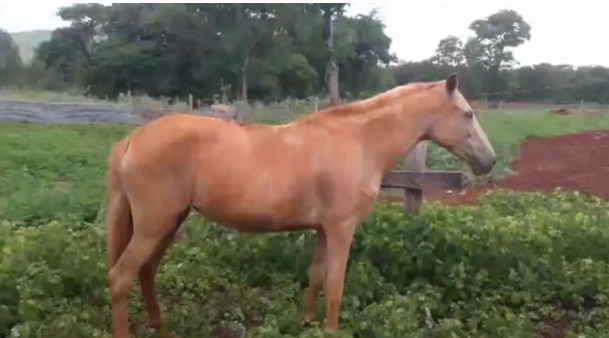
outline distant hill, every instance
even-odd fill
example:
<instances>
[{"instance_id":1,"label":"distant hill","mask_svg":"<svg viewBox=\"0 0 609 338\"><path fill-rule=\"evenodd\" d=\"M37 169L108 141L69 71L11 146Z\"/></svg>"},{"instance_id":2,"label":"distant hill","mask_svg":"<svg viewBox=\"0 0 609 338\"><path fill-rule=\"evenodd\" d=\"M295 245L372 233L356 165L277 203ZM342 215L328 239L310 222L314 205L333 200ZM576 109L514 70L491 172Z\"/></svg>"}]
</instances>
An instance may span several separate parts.
<instances>
[{"instance_id":1,"label":"distant hill","mask_svg":"<svg viewBox=\"0 0 609 338\"><path fill-rule=\"evenodd\" d=\"M20 51L21 58L24 63L29 63L32 58L33 58L35 49L42 42L50 40L52 34L52 30L35 30L31 31L25 31L21 32L11 33L10 34L15 42L18 46Z\"/></svg>"}]
</instances>

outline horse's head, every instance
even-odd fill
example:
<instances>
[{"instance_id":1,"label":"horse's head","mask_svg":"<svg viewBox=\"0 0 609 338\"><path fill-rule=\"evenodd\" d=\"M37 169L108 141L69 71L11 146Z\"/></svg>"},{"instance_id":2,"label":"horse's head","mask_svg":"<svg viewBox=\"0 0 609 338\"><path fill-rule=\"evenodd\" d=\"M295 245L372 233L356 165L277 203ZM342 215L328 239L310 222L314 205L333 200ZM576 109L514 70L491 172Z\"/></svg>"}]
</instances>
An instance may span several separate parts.
<instances>
[{"instance_id":1,"label":"horse's head","mask_svg":"<svg viewBox=\"0 0 609 338\"><path fill-rule=\"evenodd\" d=\"M462 160L468 163L475 175L481 175L489 173L492 169L496 161L495 152L471 107L458 88L458 78L454 72L447 79L431 89L438 92L439 101L434 110L430 112L429 126L425 134L425 138L431 140L457 156Z\"/></svg>"}]
</instances>

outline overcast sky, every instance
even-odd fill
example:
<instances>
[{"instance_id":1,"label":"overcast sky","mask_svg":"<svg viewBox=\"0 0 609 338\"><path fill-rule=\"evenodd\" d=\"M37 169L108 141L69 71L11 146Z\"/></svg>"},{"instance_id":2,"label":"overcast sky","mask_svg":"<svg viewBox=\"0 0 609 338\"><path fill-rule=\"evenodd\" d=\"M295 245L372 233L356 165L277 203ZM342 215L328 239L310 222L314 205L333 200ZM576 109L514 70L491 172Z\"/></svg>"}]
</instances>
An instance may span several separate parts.
<instances>
[{"instance_id":1,"label":"overcast sky","mask_svg":"<svg viewBox=\"0 0 609 338\"><path fill-rule=\"evenodd\" d=\"M543 62L583 65L595 64L609 66L609 49L606 45L604 34L609 10L609 2L597 0L557 0L550 3L531 0L423 0L416 3L396 2L391 4L377 3L352 3L349 13L365 13L378 6L382 18L386 25L386 32L393 39L392 50L400 59L417 61L428 57L433 54L439 40L449 35L456 35L464 40L472 34L467 28L473 20L487 16L501 9L512 9L520 13L532 27L532 37L530 41L515 49L514 53L520 64L533 64ZM40 1L29 3L24 1L16 2L0 2L0 27L11 32L40 29L52 29L65 24L55 14L59 7L73 4L68 2Z\"/></svg>"}]
</instances>

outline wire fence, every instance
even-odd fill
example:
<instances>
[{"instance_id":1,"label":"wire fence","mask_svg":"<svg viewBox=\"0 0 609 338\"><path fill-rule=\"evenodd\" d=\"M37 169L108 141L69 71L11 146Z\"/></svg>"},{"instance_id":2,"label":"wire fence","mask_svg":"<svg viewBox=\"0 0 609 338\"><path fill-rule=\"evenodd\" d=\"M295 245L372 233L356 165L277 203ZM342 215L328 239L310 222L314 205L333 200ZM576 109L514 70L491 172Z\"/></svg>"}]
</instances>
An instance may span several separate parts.
<instances>
[{"instance_id":1,"label":"wire fence","mask_svg":"<svg viewBox=\"0 0 609 338\"><path fill-rule=\"evenodd\" d=\"M609 105L592 102L587 102L583 100L578 101L558 103L538 102L501 101L470 101L470 104L475 110L490 111L496 110L501 111L546 111L558 113L572 114L595 113L604 113L609 112Z\"/></svg>"},{"instance_id":2,"label":"wire fence","mask_svg":"<svg viewBox=\"0 0 609 338\"><path fill-rule=\"evenodd\" d=\"M159 100L147 97L139 97L125 94L116 102L103 101L61 93L26 93L1 90L0 95L0 121L20 121L36 123L70 123L78 120L80 122L139 123L169 112L182 111L190 111L196 114L210 114L207 100L212 104L211 100L200 99L189 96L187 102L179 102L175 100L169 105L167 100ZM492 100L493 97L508 96L519 93L576 89L593 85L609 83L609 81L595 81L585 83L571 84L559 87L542 87L531 89L520 89L502 92L487 93L480 95L478 99L469 99L471 106L478 111L510 111L519 112L550 111L558 114L571 115L591 113L609 113L609 105L595 102L577 101L554 103L549 102ZM240 120L275 123L286 122L296 117L326 108L330 105L328 97L312 97L307 99L288 99L278 102L265 104L257 102L233 102L229 104Z\"/></svg>"},{"instance_id":3,"label":"wire fence","mask_svg":"<svg viewBox=\"0 0 609 338\"><path fill-rule=\"evenodd\" d=\"M520 101L512 99L496 99L503 97L513 97L518 95L545 92L555 92L559 91L563 93L570 90L576 90L596 85L609 84L609 80L597 80L593 81L569 84L562 86L546 86L534 88L520 89L514 89L507 91L485 93L480 95L476 99L470 98L469 101L473 108L484 110L491 110L495 109L504 110L541 110L562 111L568 113L609 112L609 104L583 100L579 100L563 101L559 103L540 100L538 101Z\"/></svg>"}]
</instances>

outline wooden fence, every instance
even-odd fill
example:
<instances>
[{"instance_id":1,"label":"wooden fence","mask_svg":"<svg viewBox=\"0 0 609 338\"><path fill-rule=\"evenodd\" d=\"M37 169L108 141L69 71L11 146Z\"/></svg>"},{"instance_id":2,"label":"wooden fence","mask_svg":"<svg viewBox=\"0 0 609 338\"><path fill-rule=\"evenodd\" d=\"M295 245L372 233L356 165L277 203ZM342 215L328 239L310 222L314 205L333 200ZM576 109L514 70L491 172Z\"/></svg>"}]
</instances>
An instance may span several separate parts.
<instances>
[{"instance_id":1,"label":"wooden fence","mask_svg":"<svg viewBox=\"0 0 609 338\"><path fill-rule=\"evenodd\" d=\"M463 173L458 171L431 171L427 170L426 162L427 150L427 141L423 141L418 143L407 156L405 166L406 170L398 171L391 171L383 177L381 188L403 189L404 193L404 211L413 214L418 214L423 200L423 191L428 190L459 190L463 189Z\"/></svg>"}]
</instances>

